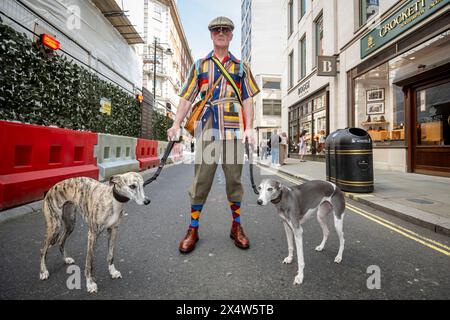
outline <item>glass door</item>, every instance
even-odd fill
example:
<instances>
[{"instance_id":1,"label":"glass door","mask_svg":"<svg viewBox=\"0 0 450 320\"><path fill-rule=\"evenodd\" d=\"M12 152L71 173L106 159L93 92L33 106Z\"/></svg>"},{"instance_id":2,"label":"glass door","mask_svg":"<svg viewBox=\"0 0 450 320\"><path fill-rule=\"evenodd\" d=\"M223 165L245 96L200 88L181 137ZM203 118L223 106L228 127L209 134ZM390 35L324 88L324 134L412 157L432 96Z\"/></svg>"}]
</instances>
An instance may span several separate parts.
<instances>
[{"instance_id":1,"label":"glass door","mask_svg":"<svg viewBox=\"0 0 450 320\"><path fill-rule=\"evenodd\" d=\"M416 88L414 97L415 103L415 122L414 163L414 171L417 172L429 173L433 172L437 174L450 175L450 79L445 80L422 87Z\"/></svg>"}]
</instances>

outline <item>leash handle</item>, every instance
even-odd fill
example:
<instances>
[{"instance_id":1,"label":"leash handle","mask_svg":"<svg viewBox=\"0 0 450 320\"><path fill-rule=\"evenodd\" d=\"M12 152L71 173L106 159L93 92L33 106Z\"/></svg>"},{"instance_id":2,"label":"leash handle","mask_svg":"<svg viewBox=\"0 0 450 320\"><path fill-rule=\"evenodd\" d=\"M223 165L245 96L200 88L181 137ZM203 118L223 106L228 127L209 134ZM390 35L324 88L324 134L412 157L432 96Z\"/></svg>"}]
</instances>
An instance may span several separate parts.
<instances>
[{"instance_id":1,"label":"leash handle","mask_svg":"<svg viewBox=\"0 0 450 320\"><path fill-rule=\"evenodd\" d=\"M245 141L245 149L248 159L249 163L250 179L251 185L253 190L256 195L259 195L259 192L256 185L255 185L253 173L253 165L250 150L248 140L248 138L246 138Z\"/></svg>"},{"instance_id":2,"label":"leash handle","mask_svg":"<svg viewBox=\"0 0 450 320\"><path fill-rule=\"evenodd\" d=\"M160 161L160 163L157 170L153 176L145 181L143 185L144 185L144 187L153 182L158 177L168 158L176 142L177 143L181 141L170 140L172 141L169 141L164 154Z\"/></svg>"}]
</instances>

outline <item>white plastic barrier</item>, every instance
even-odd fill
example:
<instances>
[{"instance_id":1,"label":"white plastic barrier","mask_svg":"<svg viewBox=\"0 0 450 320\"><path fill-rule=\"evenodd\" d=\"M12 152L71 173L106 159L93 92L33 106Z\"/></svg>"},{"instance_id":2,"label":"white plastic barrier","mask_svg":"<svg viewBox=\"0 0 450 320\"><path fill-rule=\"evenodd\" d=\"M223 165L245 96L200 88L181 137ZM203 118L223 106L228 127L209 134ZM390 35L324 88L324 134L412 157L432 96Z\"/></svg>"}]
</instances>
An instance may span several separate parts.
<instances>
[{"instance_id":1,"label":"white plastic barrier","mask_svg":"<svg viewBox=\"0 0 450 320\"><path fill-rule=\"evenodd\" d=\"M139 163L136 159L136 153L137 139L130 137L104 134L98 133L98 145L95 146L94 153L97 159L97 165L99 169L99 180L103 181L116 174L119 174L131 171L139 172Z\"/></svg>"}]
</instances>

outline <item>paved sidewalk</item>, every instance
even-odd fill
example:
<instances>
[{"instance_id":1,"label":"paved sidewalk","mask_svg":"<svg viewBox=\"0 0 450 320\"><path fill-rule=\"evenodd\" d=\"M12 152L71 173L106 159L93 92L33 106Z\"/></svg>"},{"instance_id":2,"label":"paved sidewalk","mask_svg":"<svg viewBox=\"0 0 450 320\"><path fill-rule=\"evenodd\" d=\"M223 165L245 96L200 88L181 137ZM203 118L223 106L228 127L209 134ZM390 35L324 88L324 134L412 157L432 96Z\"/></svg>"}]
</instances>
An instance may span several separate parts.
<instances>
[{"instance_id":1,"label":"paved sidewalk","mask_svg":"<svg viewBox=\"0 0 450 320\"><path fill-rule=\"evenodd\" d=\"M443 234L450 235L450 178L431 176L374 169L374 192L369 194L351 193L346 193L346 196L354 200L394 215L411 222L428 228ZM278 167L270 167L270 160L258 160L258 164L264 167L272 169L304 181L314 180L315 179L326 180L326 163L313 161L301 162L299 160L288 158L285 165Z\"/></svg>"}]
</instances>

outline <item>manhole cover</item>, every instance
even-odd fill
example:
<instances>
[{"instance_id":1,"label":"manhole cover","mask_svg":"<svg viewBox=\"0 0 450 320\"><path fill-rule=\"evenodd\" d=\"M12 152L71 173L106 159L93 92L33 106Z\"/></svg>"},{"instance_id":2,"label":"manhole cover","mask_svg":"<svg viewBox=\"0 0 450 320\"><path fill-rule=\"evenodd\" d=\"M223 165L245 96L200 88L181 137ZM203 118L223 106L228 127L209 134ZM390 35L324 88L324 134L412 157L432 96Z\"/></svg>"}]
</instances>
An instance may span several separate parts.
<instances>
[{"instance_id":1,"label":"manhole cover","mask_svg":"<svg viewBox=\"0 0 450 320\"><path fill-rule=\"evenodd\" d=\"M421 204L433 204L433 202L428 200L418 199L407 199L407 201L408 201Z\"/></svg>"}]
</instances>

